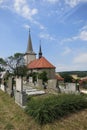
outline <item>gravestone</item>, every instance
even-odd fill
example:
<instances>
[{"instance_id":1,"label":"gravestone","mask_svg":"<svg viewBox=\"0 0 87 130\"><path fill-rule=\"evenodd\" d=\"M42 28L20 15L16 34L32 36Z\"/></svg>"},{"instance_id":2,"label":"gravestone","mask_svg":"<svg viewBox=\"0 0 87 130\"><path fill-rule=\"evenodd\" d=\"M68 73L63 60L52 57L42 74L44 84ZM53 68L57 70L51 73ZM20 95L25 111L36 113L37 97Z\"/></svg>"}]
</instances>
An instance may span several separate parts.
<instances>
[{"instance_id":1,"label":"gravestone","mask_svg":"<svg viewBox=\"0 0 87 130\"><path fill-rule=\"evenodd\" d=\"M2 91L6 92L6 87L7 87L5 79L3 78L1 83L1 87L0 87Z\"/></svg>"},{"instance_id":2,"label":"gravestone","mask_svg":"<svg viewBox=\"0 0 87 130\"><path fill-rule=\"evenodd\" d=\"M20 77L17 78L16 76L16 91L22 92L23 90L23 79Z\"/></svg>"},{"instance_id":3,"label":"gravestone","mask_svg":"<svg viewBox=\"0 0 87 130\"><path fill-rule=\"evenodd\" d=\"M9 77L8 81L8 85L7 92L12 98L14 95L14 93L12 81L12 77Z\"/></svg>"},{"instance_id":4,"label":"gravestone","mask_svg":"<svg viewBox=\"0 0 87 130\"><path fill-rule=\"evenodd\" d=\"M76 92L76 84L74 83L67 83L66 86L66 90L70 92Z\"/></svg>"},{"instance_id":5,"label":"gravestone","mask_svg":"<svg viewBox=\"0 0 87 130\"><path fill-rule=\"evenodd\" d=\"M55 90L58 88L56 88L57 80L55 79L51 79L53 80L48 80L48 88L51 88Z\"/></svg>"},{"instance_id":6,"label":"gravestone","mask_svg":"<svg viewBox=\"0 0 87 130\"><path fill-rule=\"evenodd\" d=\"M16 84L15 97L15 101L18 105L22 107L26 105L27 99L26 91L25 93L23 90L23 80L20 76L19 78L16 78Z\"/></svg>"},{"instance_id":7,"label":"gravestone","mask_svg":"<svg viewBox=\"0 0 87 130\"><path fill-rule=\"evenodd\" d=\"M29 77L29 83L32 83L33 82L33 78L31 77Z\"/></svg>"},{"instance_id":8,"label":"gravestone","mask_svg":"<svg viewBox=\"0 0 87 130\"><path fill-rule=\"evenodd\" d=\"M40 79L38 79L37 85L42 88L43 84L42 86L42 80Z\"/></svg>"},{"instance_id":9,"label":"gravestone","mask_svg":"<svg viewBox=\"0 0 87 130\"><path fill-rule=\"evenodd\" d=\"M6 89L4 85L2 84L1 83L1 87L0 87L2 91L6 92Z\"/></svg>"}]
</instances>

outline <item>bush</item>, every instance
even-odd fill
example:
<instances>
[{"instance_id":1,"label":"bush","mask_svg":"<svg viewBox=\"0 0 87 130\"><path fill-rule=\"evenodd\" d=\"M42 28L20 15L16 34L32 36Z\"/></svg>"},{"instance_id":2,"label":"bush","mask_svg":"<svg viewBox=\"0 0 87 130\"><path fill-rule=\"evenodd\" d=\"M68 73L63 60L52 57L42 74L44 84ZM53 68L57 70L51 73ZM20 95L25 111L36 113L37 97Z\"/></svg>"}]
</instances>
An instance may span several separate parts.
<instances>
[{"instance_id":1,"label":"bush","mask_svg":"<svg viewBox=\"0 0 87 130\"><path fill-rule=\"evenodd\" d=\"M59 119L64 116L71 113L71 112L75 112L79 110L87 108L87 100L85 96L80 95L68 94L63 94L65 95L54 96L50 96L46 98L33 99L33 97L27 105L26 110L27 113L35 118L36 121L40 124L44 124L52 122L56 119Z\"/></svg>"}]
</instances>

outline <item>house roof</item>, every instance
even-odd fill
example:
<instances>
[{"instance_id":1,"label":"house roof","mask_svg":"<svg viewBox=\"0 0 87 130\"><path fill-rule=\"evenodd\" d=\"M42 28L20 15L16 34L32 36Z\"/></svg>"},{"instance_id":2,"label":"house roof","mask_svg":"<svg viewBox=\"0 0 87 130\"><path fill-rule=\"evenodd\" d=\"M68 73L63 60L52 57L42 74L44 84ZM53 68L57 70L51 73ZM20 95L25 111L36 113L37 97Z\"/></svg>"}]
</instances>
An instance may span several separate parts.
<instances>
[{"instance_id":1,"label":"house roof","mask_svg":"<svg viewBox=\"0 0 87 130\"><path fill-rule=\"evenodd\" d=\"M63 79L60 75L56 75L56 79L59 81L64 81L64 77Z\"/></svg>"},{"instance_id":2,"label":"house roof","mask_svg":"<svg viewBox=\"0 0 87 130\"><path fill-rule=\"evenodd\" d=\"M45 68L55 68L55 66L50 63L45 57L41 57L41 58L34 60L29 63L27 67L30 69L39 69L42 68L40 69Z\"/></svg>"},{"instance_id":3,"label":"house roof","mask_svg":"<svg viewBox=\"0 0 87 130\"><path fill-rule=\"evenodd\" d=\"M83 82L87 82L87 78L83 78L85 79L80 79L79 83L82 84Z\"/></svg>"}]
</instances>

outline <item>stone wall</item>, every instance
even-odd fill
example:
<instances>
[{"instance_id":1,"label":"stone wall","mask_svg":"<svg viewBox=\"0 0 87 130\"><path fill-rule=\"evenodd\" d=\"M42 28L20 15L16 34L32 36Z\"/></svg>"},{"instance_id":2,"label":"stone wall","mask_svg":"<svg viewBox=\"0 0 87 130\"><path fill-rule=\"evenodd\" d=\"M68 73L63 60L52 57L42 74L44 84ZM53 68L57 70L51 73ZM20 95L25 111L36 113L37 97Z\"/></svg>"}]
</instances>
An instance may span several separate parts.
<instances>
[{"instance_id":1,"label":"stone wall","mask_svg":"<svg viewBox=\"0 0 87 130\"><path fill-rule=\"evenodd\" d=\"M63 93L76 93L77 92L76 85L75 83L67 83L63 84L59 84L60 91Z\"/></svg>"},{"instance_id":2,"label":"stone wall","mask_svg":"<svg viewBox=\"0 0 87 130\"><path fill-rule=\"evenodd\" d=\"M48 79L55 79L55 68L50 69L52 68L50 68L46 69L48 68L44 69L34 69L31 71L28 72L35 72L42 73L44 70L47 74Z\"/></svg>"}]
</instances>

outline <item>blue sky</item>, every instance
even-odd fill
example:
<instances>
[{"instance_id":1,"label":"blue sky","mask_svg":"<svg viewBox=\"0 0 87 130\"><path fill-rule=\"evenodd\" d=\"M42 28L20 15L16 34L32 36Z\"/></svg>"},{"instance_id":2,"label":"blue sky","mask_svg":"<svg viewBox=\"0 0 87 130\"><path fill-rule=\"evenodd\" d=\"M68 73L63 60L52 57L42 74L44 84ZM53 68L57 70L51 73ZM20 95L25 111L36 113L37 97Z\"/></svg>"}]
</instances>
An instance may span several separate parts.
<instances>
[{"instance_id":1,"label":"blue sky","mask_svg":"<svg viewBox=\"0 0 87 130\"><path fill-rule=\"evenodd\" d=\"M56 71L60 71L81 70L87 70L87 0L0 0L0 57L1 57L5 58L12 55L17 52L25 52L27 47L28 37L29 27L31 30L31 35L32 39L33 49L36 53L38 53L40 42L41 39L41 43L43 55L43 56L47 58L50 62L56 66Z\"/></svg>"}]
</instances>

